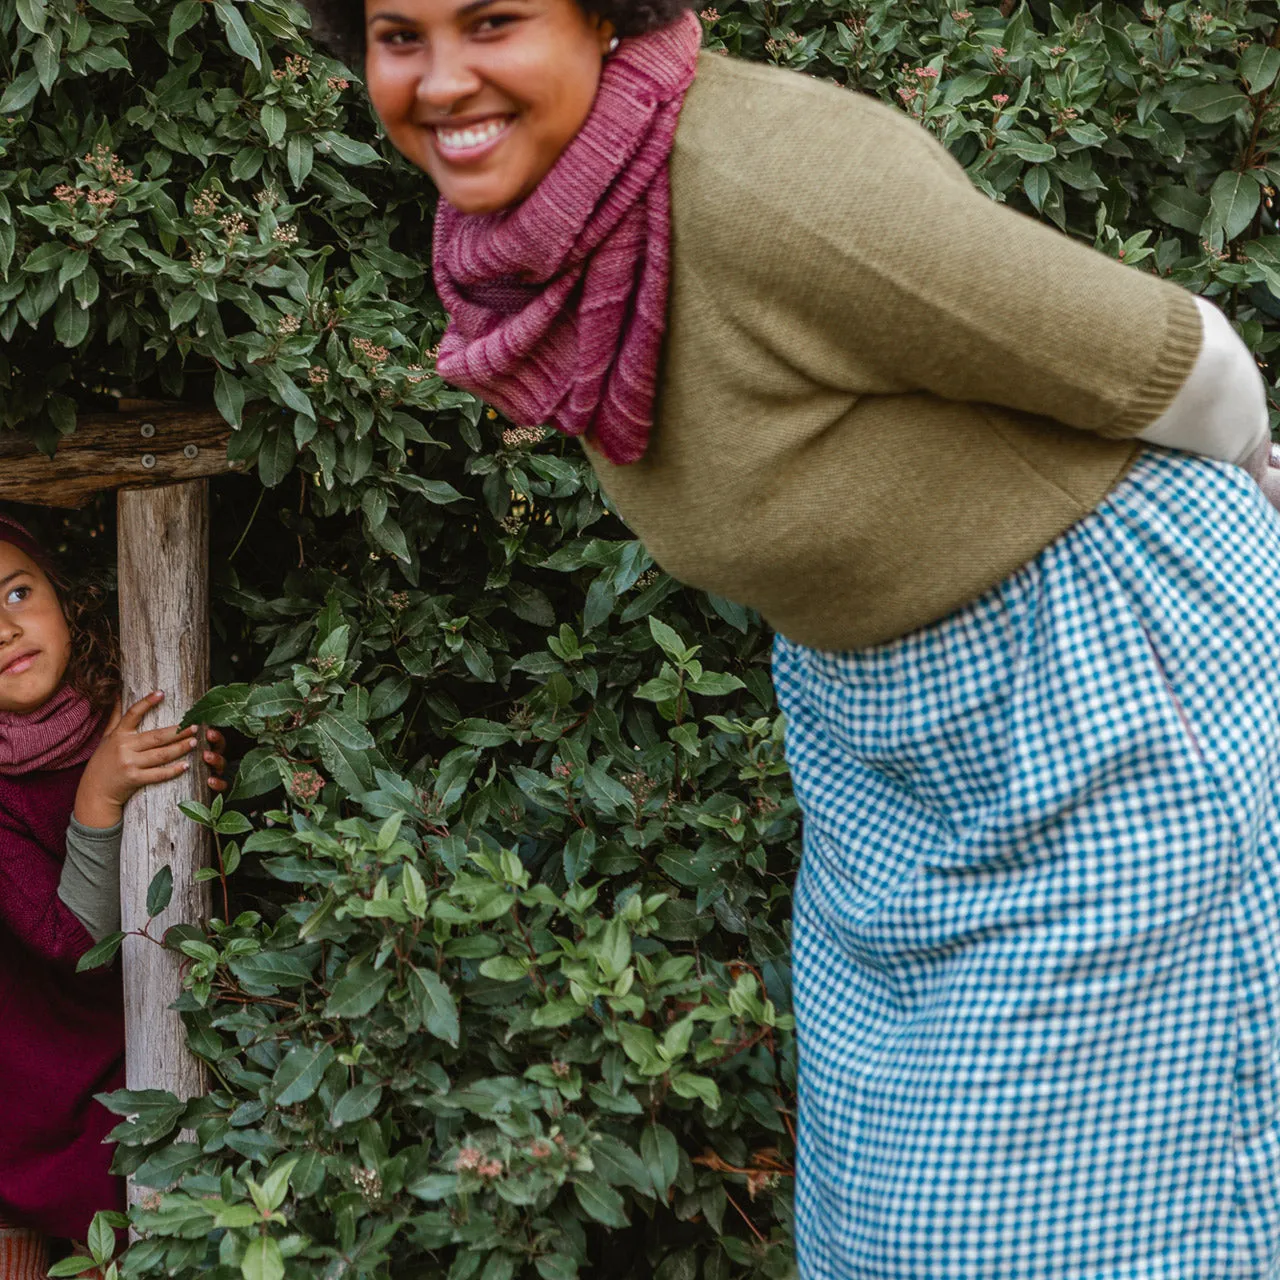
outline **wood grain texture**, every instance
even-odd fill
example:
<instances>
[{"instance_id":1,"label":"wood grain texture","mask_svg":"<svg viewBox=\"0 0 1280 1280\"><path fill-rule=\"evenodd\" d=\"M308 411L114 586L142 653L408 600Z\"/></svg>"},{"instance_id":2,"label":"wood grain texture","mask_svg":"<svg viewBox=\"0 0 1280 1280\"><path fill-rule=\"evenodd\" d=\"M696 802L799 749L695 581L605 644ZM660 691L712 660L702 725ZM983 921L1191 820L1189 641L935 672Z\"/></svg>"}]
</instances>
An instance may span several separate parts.
<instances>
[{"instance_id":1,"label":"wood grain texture","mask_svg":"<svg viewBox=\"0 0 1280 1280\"><path fill-rule=\"evenodd\" d=\"M139 408L134 401L128 412L79 416L75 432L62 443L53 459L38 452L29 440L12 432L0 432L0 497L11 501L67 508L83 506L99 491L130 486L158 486L223 474L240 467L225 457L230 428L216 410L186 405L158 404ZM143 436L144 425L155 430Z\"/></svg>"},{"instance_id":2,"label":"wood grain texture","mask_svg":"<svg viewBox=\"0 0 1280 1280\"><path fill-rule=\"evenodd\" d=\"M144 722L144 728L175 724L206 689L209 677L208 512L207 481L123 491L118 496L118 570L124 706L157 689L165 691L166 699ZM166 864L172 868L174 885L170 906L148 927L153 938L161 939L166 928L178 923L200 923L209 917L209 885L194 883L195 870L207 864L209 851L205 830L185 818L176 806L185 799L207 800L203 768L196 759L185 776L140 790L126 807L121 855L122 928L128 932L147 926L146 893L153 876ZM205 1090L204 1068L187 1050L180 1016L167 1007L180 995L180 956L143 938L127 937L123 948L128 1088L165 1088L183 1098Z\"/></svg>"}]
</instances>

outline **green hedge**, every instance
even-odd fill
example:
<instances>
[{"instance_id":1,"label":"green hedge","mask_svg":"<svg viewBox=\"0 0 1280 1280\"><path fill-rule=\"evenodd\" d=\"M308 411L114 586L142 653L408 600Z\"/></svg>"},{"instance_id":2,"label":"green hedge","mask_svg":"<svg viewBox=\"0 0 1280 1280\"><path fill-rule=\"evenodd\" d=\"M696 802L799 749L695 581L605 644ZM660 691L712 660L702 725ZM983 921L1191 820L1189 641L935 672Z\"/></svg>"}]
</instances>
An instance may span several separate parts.
<instances>
[{"instance_id":1,"label":"green hedge","mask_svg":"<svg viewBox=\"0 0 1280 1280\"><path fill-rule=\"evenodd\" d=\"M253 475L217 482L217 687L198 710L244 746L232 803L190 813L218 832L217 920L169 937L187 955L189 1035L215 1086L186 1107L163 1094L117 1095L119 1167L155 1193L133 1217L142 1237L117 1264L127 1277L447 1276L451 1279L774 1277L788 1275L796 1065L786 963L789 891L800 844L768 674L768 635L741 607L678 588L626 534L572 444L511 426L435 377L431 356L443 322L426 272L432 207L428 184L380 141L352 73L305 44L303 11L288 0L1 0L0 416L52 449L84 410L117 393L215 402L236 428L231 449ZM945 141L988 195L1037 212L1141 270L1156 270L1223 303L1264 363L1276 346L1280 242L1271 216L1277 4L992 8L923 3L726 4L702 14L711 46L830 78L897 103Z\"/></svg>"}]
</instances>

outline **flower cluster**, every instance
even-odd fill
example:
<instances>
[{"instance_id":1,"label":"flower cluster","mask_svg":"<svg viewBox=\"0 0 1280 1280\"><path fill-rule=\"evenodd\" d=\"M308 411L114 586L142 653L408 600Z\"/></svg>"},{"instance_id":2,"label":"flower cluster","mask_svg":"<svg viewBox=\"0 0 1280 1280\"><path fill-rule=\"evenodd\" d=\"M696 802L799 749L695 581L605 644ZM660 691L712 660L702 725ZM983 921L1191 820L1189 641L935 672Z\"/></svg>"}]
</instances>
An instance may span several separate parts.
<instances>
[{"instance_id":1,"label":"flower cluster","mask_svg":"<svg viewBox=\"0 0 1280 1280\"><path fill-rule=\"evenodd\" d=\"M538 427L515 427L502 431L502 442L505 447L511 449L517 449L537 444L545 437L542 429Z\"/></svg>"},{"instance_id":2,"label":"flower cluster","mask_svg":"<svg viewBox=\"0 0 1280 1280\"><path fill-rule=\"evenodd\" d=\"M327 80L327 84L330 90L337 92L341 92L350 88L350 83L346 78L330 76Z\"/></svg>"},{"instance_id":3,"label":"flower cluster","mask_svg":"<svg viewBox=\"0 0 1280 1280\"><path fill-rule=\"evenodd\" d=\"M789 49L801 43L802 39L795 31L788 31L782 40L771 38L765 41L765 48L771 57L778 58L785 54Z\"/></svg>"},{"instance_id":4,"label":"flower cluster","mask_svg":"<svg viewBox=\"0 0 1280 1280\"><path fill-rule=\"evenodd\" d=\"M366 359L375 370L381 367L389 358L390 353L387 348L376 344L366 338L353 338L351 344L352 348Z\"/></svg>"},{"instance_id":5,"label":"flower cluster","mask_svg":"<svg viewBox=\"0 0 1280 1280\"><path fill-rule=\"evenodd\" d=\"M324 780L316 770L309 768L294 771L290 780L292 790L297 799L304 803L309 803L315 800L321 793L325 785Z\"/></svg>"},{"instance_id":6,"label":"flower cluster","mask_svg":"<svg viewBox=\"0 0 1280 1280\"><path fill-rule=\"evenodd\" d=\"M719 11L712 6L701 11L700 17L703 22L709 25L713 25L719 20L720 16Z\"/></svg>"},{"instance_id":7,"label":"flower cluster","mask_svg":"<svg viewBox=\"0 0 1280 1280\"><path fill-rule=\"evenodd\" d=\"M94 171L100 180L109 181L118 187L134 182L134 171L124 167L118 156L103 144L99 144L83 157L83 162Z\"/></svg>"},{"instance_id":8,"label":"flower cluster","mask_svg":"<svg viewBox=\"0 0 1280 1280\"><path fill-rule=\"evenodd\" d=\"M356 1187L367 1201L372 1202L381 1198L383 1186L382 1180L377 1170L363 1167L357 1166L352 1168L351 1173L352 1180Z\"/></svg>"},{"instance_id":9,"label":"flower cluster","mask_svg":"<svg viewBox=\"0 0 1280 1280\"><path fill-rule=\"evenodd\" d=\"M454 1163L455 1172L473 1172L483 1178L498 1178L504 1171L504 1165L500 1160L487 1158L477 1147L462 1147Z\"/></svg>"},{"instance_id":10,"label":"flower cluster","mask_svg":"<svg viewBox=\"0 0 1280 1280\"><path fill-rule=\"evenodd\" d=\"M219 224L229 244L247 231L249 223L239 212L231 212L219 219Z\"/></svg>"},{"instance_id":11,"label":"flower cluster","mask_svg":"<svg viewBox=\"0 0 1280 1280\"><path fill-rule=\"evenodd\" d=\"M211 189L206 189L198 194L193 202L192 209L195 215L203 217L214 216L221 201L221 193Z\"/></svg>"},{"instance_id":12,"label":"flower cluster","mask_svg":"<svg viewBox=\"0 0 1280 1280\"><path fill-rule=\"evenodd\" d=\"M325 366L319 365L314 365L309 368L308 379L311 385L323 385L327 383L329 378L329 371Z\"/></svg>"},{"instance_id":13,"label":"flower cluster","mask_svg":"<svg viewBox=\"0 0 1280 1280\"><path fill-rule=\"evenodd\" d=\"M296 315L290 314L286 314L281 319L278 324L277 330L280 335L285 337L294 335L299 331L301 324L300 318Z\"/></svg>"},{"instance_id":14,"label":"flower cluster","mask_svg":"<svg viewBox=\"0 0 1280 1280\"><path fill-rule=\"evenodd\" d=\"M286 58L284 68L278 68L272 72L272 78L278 83L290 78L299 79L309 74L311 65L310 60L302 56L289 54Z\"/></svg>"},{"instance_id":15,"label":"flower cluster","mask_svg":"<svg viewBox=\"0 0 1280 1280\"><path fill-rule=\"evenodd\" d=\"M292 225L276 226L271 238L277 243L285 245L297 245L299 235L297 227Z\"/></svg>"}]
</instances>

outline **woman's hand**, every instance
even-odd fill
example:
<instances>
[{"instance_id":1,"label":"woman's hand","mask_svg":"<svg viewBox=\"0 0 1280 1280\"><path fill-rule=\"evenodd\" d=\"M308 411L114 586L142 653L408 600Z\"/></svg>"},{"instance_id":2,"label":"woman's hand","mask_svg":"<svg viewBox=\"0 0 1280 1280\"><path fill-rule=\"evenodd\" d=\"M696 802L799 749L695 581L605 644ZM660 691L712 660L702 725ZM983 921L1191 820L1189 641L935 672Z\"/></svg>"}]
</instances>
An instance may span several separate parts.
<instances>
[{"instance_id":1,"label":"woman's hand","mask_svg":"<svg viewBox=\"0 0 1280 1280\"><path fill-rule=\"evenodd\" d=\"M156 691L136 703L121 715L118 705L101 742L87 764L76 792L74 818L85 826L107 829L120 821L125 803L142 787L178 777L190 768L189 754L197 747L198 728L173 726L145 731L138 729L142 718L162 702L164 694ZM225 764L218 748L222 746L221 735L209 730L207 737L211 749L204 756L217 775ZM225 789L226 783L218 776L216 790Z\"/></svg>"}]
</instances>

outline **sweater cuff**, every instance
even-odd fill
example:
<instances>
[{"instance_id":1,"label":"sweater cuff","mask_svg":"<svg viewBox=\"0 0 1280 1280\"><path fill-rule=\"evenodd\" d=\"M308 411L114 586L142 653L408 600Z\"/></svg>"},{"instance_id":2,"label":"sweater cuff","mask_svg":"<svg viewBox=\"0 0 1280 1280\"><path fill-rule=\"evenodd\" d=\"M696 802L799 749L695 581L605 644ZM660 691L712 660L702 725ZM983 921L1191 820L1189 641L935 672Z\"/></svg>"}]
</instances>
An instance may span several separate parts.
<instances>
[{"instance_id":1,"label":"sweater cuff","mask_svg":"<svg viewBox=\"0 0 1280 1280\"><path fill-rule=\"evenodd\" d=\"M1172 403L1194 369L1203 341L1203 327L1194 294L1170 284L1171 298L1165 321L1165 334L1155 366L1147 380L1111 422L1096 433L1108 438L1119 439L1132 437L1162 416Z\"/></svg>"},{"instance_id":2,"label":"sweater cuff","mask_svg":"<svg viewBox=\"0 0 1280 1280\"><path fill-rule=\"evenodd\" d=\"M60 899L82 923L95 942L119 929L121 919L119 873L119 859L123 822L108 828L85 827L72 816L67 832L66 855L58 890Z\"/></svg>"}]
</instances>

